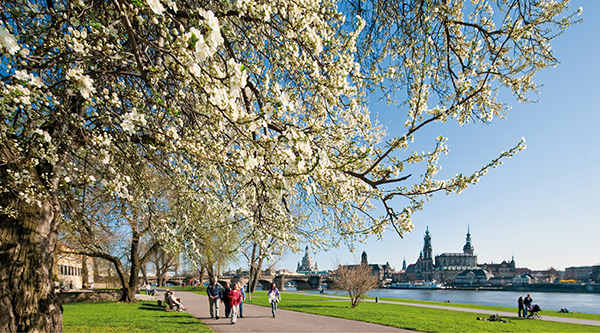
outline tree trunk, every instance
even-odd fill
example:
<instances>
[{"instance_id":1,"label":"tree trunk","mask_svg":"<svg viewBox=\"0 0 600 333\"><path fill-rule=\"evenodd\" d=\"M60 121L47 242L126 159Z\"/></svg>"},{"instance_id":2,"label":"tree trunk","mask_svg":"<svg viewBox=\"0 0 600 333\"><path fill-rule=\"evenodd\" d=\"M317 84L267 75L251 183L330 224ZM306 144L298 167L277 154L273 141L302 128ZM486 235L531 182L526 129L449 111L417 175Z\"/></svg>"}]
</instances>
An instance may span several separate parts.
<instances>
[{"instance_id":1,"label":"tree trunk","mask_svg":"<svg viewBox=\"0 0 600 333\"><path fill-rule=\"evenodd\" d=\"M82 284L83 284L89 287L89 271L87 263L88 257L84 255L82 255Z\"/></svg>"},{"instance_id":2,"label":"tree trunk","mask_svg":"<svg viewBox=\"0 0 600 333\"><path fill-rule=\"evenodd\" d=\"M140 267L142 273L144 284L149 284L149 281L147 275L147 269L145 264L142 264Z\"/></svg>"},{"instance_id":3,"label":"tree trunk","mask_svg":"<svg viewBox=\"0 0 600 333\"><path fill-rule=\"evenodd\" d=\"M250 267L249 286L250 292L254 293L256 289L258 282L258 278L260 274L262 267L264 257L262 251L259 247L257 243L254 243L253 248L252 254L250 260ZM259 254L257 256L256 252L257 247Z\"/></svg>"},{"instance_id":4,"label":"tree trunk","mask_svg":"<svg viewBox=\"0 0 600 333\"><path fill-rule=\"evenodd\" d=\"M9 193L2 193L0 197L0 207L13 207L18 213L18 218L12 218L7 215L0 215L0 332L27 332L31 331L62 332L62 305L54 291L52 280L53 257L57 242L59 219L59 205L56 195L49 195L49 199L41 200L41 206L34 204L28 204Z\"/></svg>"},{"instance_id":5,"label":"tree trunk","mask_svg":"<svg viewBox=\"0 0 600 333\"><path fill-rule=\"evenodd\" d=\"M209 283L212 283L213 279L216 275L214 274L214 270L212 266L213 265L206 265L204 266L207 272Z\"/></svg>"},{"instance_id":6,"label":"tree trunk","mask_svg":"<svg viewBox=\"0 0 600 333\"><path fill-rule=\"evenodd\" d=\"M129 276L129 281L122 280L123 290L123 294L120 302L132 303L136 302L135 296L137 288L138 280L138 274L140 269L139 252L139 235L137 231L133 229L132 233L132 237L130 254L131 262L131 268Z\"/></svg>"}]
</instances>

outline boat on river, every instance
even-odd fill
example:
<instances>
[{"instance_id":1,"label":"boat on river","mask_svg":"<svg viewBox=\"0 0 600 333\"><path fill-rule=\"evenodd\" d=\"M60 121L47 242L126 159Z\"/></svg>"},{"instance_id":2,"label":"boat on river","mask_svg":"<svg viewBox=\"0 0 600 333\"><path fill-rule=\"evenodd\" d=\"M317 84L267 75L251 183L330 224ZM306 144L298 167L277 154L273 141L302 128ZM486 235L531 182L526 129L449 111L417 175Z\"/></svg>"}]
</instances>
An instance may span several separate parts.
<instances>
[{"instance_id":1,"label":"boat on river","mask_svg":"<svg viewBox=\"0 0 600 333\"><path fill-rule=\"evenodd\" d=\"M397 283L393 283L390 288L399 289L446 289L446 286L437 282L433 281L434 282L411 282Z\"/></svg>"}]
</instances>

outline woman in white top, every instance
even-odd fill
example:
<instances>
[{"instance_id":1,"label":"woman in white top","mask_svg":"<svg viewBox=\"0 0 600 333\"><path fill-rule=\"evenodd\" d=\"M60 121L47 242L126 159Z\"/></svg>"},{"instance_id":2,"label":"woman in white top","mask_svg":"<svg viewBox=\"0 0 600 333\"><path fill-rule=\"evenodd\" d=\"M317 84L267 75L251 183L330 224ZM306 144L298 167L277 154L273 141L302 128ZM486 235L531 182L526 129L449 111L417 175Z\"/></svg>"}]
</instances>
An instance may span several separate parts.
<instances>
[{"instance_id":1,"label":"woman in white top","mask_svg":"<svg viewBox=\"0 0 600 333\"><path fill-rule=\"evenodd\" d=\"M275 283L272 283L270 289L268 293L268 298L270 304L271 302L272 309L272 313L274 319L275 317L275 312L277 308L277 304L281 299L279 291L277 288Z\"/></svg>"}]
</instances>

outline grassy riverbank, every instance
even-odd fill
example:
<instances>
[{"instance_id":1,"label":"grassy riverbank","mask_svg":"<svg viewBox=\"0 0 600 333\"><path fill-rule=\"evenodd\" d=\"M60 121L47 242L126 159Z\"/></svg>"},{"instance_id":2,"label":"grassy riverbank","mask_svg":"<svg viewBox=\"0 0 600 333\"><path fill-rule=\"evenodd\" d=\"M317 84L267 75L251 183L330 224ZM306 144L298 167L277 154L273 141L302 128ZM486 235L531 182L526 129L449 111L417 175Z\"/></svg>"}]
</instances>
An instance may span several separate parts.
<instances>
[{"instance_id":1,"label":"grassy riverbank","mask_svg":"<svg viewBox=\"0 0 600 333\"><path fill-rule=\"evenodd\" d=\"M418 304L436 305L450 307L464 308L468 308L486 310L502 312L510 312L512 313L517 311L517 308L507 307L491 306L456 303L449 303L430 301L424 301L407 299L389 298L378 298L382 301L387 301ZM585 319L590 320L595 320L600 321L600 314L576 313L561 313L554 311L545 311L543 310L539 313L543 316L547 316L569 318ZM368 299L374 299L373 297Z\"/></svg>"},{"instance_id":2,"label":"grassy riverbank","mask_svg":"<svg viewBox=\"0 0 600 333\"><path fill-rule=\"evenodd\" d=\"M129 304L113 302L83 303L68 303L63 305L64 310L63 317L63 332L192 332L213 332L209 327L189 314L182 312L166 312L163 307L159 307L156 302L142 302Z\"/></svg>"},{"instance_id":3,"label":"grassy riverbank","mask_svg":"<svg viewBox=\"0 0 600 333\"><path fill-rule=\"evenodd\" d=\"M490 317L482 314L435 309L393 304L366 302L362 303L355 309L350 308L350 302L342 299L336 299L325 296L296 293L283 293L279 308L290 310L368 322L425 332L598 332L599 327L517 318L504 318L508 323L477 321L477 317ZM499 311L514 311L514 309L456 304L414 301L410 300L414 303L456 306ZM268 306L266 292L262 291L253 294L251 304ZM600 319L599 315L573 314L572 318L581 315L586 315L584 319ZM409 300L385 299L400 302Z\"/></svg>"}]
</instances>

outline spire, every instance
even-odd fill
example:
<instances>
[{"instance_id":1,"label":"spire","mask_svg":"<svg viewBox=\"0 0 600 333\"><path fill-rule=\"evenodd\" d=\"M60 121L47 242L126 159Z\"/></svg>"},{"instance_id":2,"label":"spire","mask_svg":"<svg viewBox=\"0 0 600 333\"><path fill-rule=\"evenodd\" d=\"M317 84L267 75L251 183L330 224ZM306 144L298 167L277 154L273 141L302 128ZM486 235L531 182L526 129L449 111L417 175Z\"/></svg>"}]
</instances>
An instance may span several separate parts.
<instances>
[{"instance_id":1,"label":"spire","mask_svg":"<svg viewBox=\"0 0 600 333\"><path fill-rule=\"evenodd\" d=\"M365 252L364 250L361 256L361 264L368 265L368 262L366 250Z\"/></svg>"},{"instance_id":2,"label":"spire","mask_svg":"<svg viewBox=\"0 0 600 333\"><path fill-rule=\"evenodd\" d=\"M433 259L432 253L431 236L427 225L427 229L424 238L424 244L422 254L423 252L424 258L425 259Z\"/></svg>"},{"instance_id":3,"label":"spire","mask_svg":"<svg viewBox=\"0 0 600 333\"><path fill-rule=\"evenodd\" d=\"M466 243L464 247L463 248L463 252L466 254L473 255L474 251L474 245L473 247L470 231L470 225L468 225L468 229L466 237Z\"/></svg>"}]
</instances>

